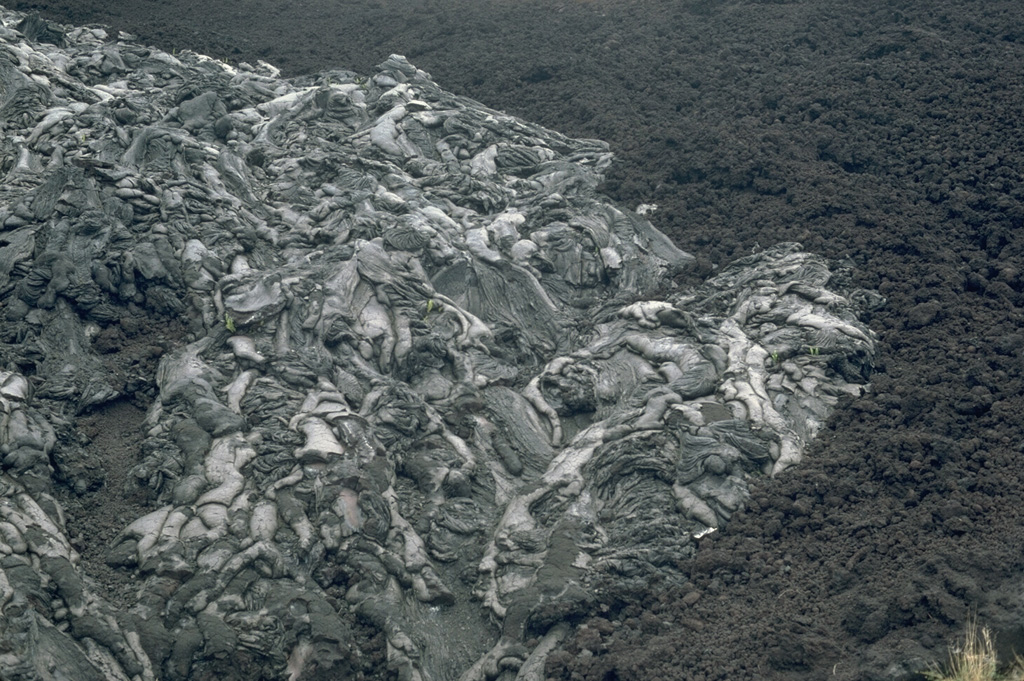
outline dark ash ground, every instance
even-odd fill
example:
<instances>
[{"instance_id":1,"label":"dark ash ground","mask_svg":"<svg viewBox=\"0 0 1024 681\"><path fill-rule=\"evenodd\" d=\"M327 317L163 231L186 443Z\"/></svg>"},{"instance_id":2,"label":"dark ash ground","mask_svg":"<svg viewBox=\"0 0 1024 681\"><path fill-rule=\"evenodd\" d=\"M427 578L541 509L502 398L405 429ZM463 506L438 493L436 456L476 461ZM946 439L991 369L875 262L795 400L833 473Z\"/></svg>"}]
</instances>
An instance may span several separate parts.
<instances>
[{"instance_id":1,"label":"dark ash ground","mask_svg":"<svg viewBox=\"0 0 1024 681\"><path fill-rule=\"evenodd\" d=\"M1000 643L1024 652L1024 453L1022 380L1024 375L1024 6L1019 1L803 0L390 0L170 0L36 0L8 2L8 7L68 23L106 23L166 49L189 49L234 61L264 59L295 75L334 66L364 72L393 52L405 54L446 88L572 135L607 139L619 156L605 190L628 206L657 202L654 223L700 259L694 279L758 247L793 239L828 257L853 260L862 286L879 290L890 302L869 321L879 336L880 358L872 395L840 410L801 467L755 486L752 505L724 531L703 539L686 590L669 592L653 584L609 591L587 627L549 659L549 678L566 680L912 678L909 672L939 658L971 610L1000 633ZM126 404L96 415L96 434L139 419ZM78 528L84 549L120 528L115 509L99 527ZM114 489L69 509L70 524L83 523L85 509L114 499ZM140 351L130 335L112 349L112 362ZM132 443L114 438L109 445L123 460Z\"/></svg>"}]
</instances>

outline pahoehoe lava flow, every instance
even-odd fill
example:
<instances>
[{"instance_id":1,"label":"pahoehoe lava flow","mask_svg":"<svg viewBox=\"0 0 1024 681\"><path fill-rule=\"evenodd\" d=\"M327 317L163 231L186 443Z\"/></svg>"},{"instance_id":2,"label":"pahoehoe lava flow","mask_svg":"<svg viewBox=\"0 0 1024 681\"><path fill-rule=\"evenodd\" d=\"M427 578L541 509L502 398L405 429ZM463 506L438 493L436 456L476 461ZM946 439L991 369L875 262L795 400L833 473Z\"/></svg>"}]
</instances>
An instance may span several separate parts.
<instances>
[{"instance_id":1,"label":"pahoehoe lava flow","mask_svg":"<svg viewBox=\"0 0 1024 681\"><path fill-rule=\"evenodd\" d=\"M358 617L385 635L387 668L410 680L542 679L547 656L594 603L594 579L652 575L682 583L679 561L692 553L692 539L721 528L746 503L749 478L795 466L841 395L861 396L872 368L875 341L855 313L882 305L879 294L845 287L849 275L787 242L739 260L694 289L669 284L694 262L639 214L618 209L594 190L611 157L604 142L571 139L444 91L401 56L392 56L368 77L335 70L285 81L268 64L230 66L199 54L170 55L96 28L68 28L12 13L3 17L4 236L2 277L10 344L5 345L2 504L3 664L10 679L49 678L50 668L82 678L188 679L258 665L264 678L350 674L361 656L349 633ZM74 432L76 417L124 396L91 340L120 320L128 303L183 320L188 335L158 362L136 477L154 507L128 523L110 545L105 563L131 571L140 586L120 605L103 596L71 544L54 482L87 492L95 481L57 431ZM476 621L477 635L446 626L455 618Z\"/></svg>"}]
</instances>

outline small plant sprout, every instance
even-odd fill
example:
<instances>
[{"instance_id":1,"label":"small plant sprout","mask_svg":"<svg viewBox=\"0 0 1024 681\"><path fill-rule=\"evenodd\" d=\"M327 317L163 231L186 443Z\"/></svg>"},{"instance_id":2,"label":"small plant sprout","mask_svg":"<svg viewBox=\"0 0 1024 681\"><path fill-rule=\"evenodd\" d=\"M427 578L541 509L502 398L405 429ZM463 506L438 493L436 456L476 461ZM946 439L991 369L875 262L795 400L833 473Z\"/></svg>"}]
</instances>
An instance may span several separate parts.
<instances>
[{"instance_id":1,"label":"small plant sprout","mask_svg":"<svg viewBox=\"0 0 1024 681\"><path fill-rule=\"evenodd\" d=\"M816 346L809 346L808 349L808 354L813 356L817 356L820 355L820 347Z\"/></svg>"},{"instance_id":2,"label":"small plant sprout","mask_svg":"<svg viewBox=\"0 0 1024 681\"><path fill-rule=\"evenodd\" d=\"M975 619L971 618L967 623L964 641L950 651L950 657L945 673L936 668L924 672L924 676L931 681L1024 681L1024 667L1019 657L1005 673L1000 674L997 656L990 631L986 627L979 628Z\"/></svg>"},{"instance_id":3,"label":"small plant sprout","mask_svg":"<svg viewBox=\"0 0 1024 681\"><path fill-rule=\"evenodd\" d=\"M430 314L436 310L440 312L443 306L439 303L435 303L435 302L432 298L427 300L426 311L423 318L423 321L426 321Z\"/></svg>"},{"instance_id":4,"label":"small plant sprout","mask_svg":"<svg viewBox=\"0 0 1024 681\"><path fill-rule=\"evenodd\" d=\"M233 317L229 313L225 312L224 319L225 328L230 332L233 333L236 331L235 323Z\"/></svg>"}]
</instances>

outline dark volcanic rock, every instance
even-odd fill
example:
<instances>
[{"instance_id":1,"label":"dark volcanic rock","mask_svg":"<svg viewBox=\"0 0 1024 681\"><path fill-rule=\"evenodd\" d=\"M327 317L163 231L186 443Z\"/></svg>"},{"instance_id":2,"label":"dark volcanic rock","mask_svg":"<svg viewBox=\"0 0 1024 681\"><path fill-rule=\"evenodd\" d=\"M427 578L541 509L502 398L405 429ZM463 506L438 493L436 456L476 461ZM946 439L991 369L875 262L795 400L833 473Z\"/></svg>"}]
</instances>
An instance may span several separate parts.
<instances>
[{"instance_id":1,"label":"dark volcanic rock","mask_svg":"<svg viewBox=\"0 0 1024 681\"><path fill-rule=\"evenodd\" d=\"M698 544L714 571L690 570L692 582L673 590L656 581L602 594L597 614L613 623L594 654L581 655L570 636L551 657L550 678L789 680L907 678L946 658L946 648L962 631L962 614L971 611L1005 635L1004 660L1023 652L1018 633L1021 573L1019 500L1024 478L1019 422L1024 414L1024 384L1019 354L1020 300L994 281L1020 292L1024 249L1022 86L1024 5L1015 0L978 3L806 0L784 2L683 0L552 2L309 0L296 12L276 0L118 0L9 0L9 8L38 10L53 20L110 24L172 51L190 48L233 61L267 59L291 76L336 67L367 73L390 52L406 54L447 88L572 135L607 140L618 159L607 171L606 190L626 205L658 203L653 222L699 260L693 274L702 278L736 258L778 241L801 241L808 250L856 262L856 285L881 290L889 302L866 317L879 336L875 392L834 413L804 463L782 476L754 481L751 507ZM84 550L103 545L126 497L101 490L67 513ZM846 605L866 596L901 604L889 634L869 645L847 632L840 621ZM951 532L936 520L935 507L951 498L976 512L969 532ZM803 666L768 667L767 651L797 651L798 640L823 631L834 647L803 645ZM990 410L978 416L958 414L953 405L979 381L997 397ZM360 630L366 668L383 677L384 636ZM907 328L908 310L931 299L943 305L941 317L922 329ZM655 613L662 625L656 634L632 625L643 612ZM114 425L123 404L87 417ZM17 300L0 312L5 320L29 313ZM132 365L129 386L153 390ZM118 473L103 434L103 465ZM161 344L148 342L124 353L137 357ZM120 105L114 119L127 124L135 113ZM705 594L692 608L679 601L691 592ZM535 83L523 79L543 68L552 77ZM164 326L141 316L145 334ZM799 501L809 515L782 513Z\"/></svg>"}]
</instances>

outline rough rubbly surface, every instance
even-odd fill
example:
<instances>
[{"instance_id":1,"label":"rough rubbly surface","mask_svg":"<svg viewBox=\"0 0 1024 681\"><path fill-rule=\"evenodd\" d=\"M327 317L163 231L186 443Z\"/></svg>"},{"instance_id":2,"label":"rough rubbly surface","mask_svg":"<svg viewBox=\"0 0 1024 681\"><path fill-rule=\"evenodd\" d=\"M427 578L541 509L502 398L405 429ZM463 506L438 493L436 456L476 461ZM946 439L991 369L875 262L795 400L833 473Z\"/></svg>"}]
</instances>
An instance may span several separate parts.
<instances>
[{"instance_id":1,"label":"rough rubbly surface","mask_svg":"<svg viewBox=\"0 0 1024 681\"><path fill-rule=\"evenodd\" d=\"M340 70L284 81L269 64L231 66L193 53L167 54L97 28L68 28L16 13L3 13L0 31L0 294L4 303L0 507L0 665L9 679L336 678L389 671L400 679L541 680L548 656L596 606L596 586L649 579L684 584L683 561L694 554L694 539L720 528L749 501L749 480L793 467L842 396L861 397L873 365L874 337L856 315L882 305L882 296L852 287L848 263L832 265L785 242L736 261L697 287L681 288L672 282L695 263L638 213L615 207L595 190L612 156L603 142L572 139L445 92L402 57L392 56L367 78ZM90 447L89 414L129 397L145 410L138 463L119 492L138 497L103 560L135 588L111 590L73 544L60 498L104 488L104 453ZM132 389L103 356L117 347L133 309L181 324L149 356L161 356L150 386ZM380 660L356 641L360 627L383 635Z\"/></svg>"}]
</instances>

